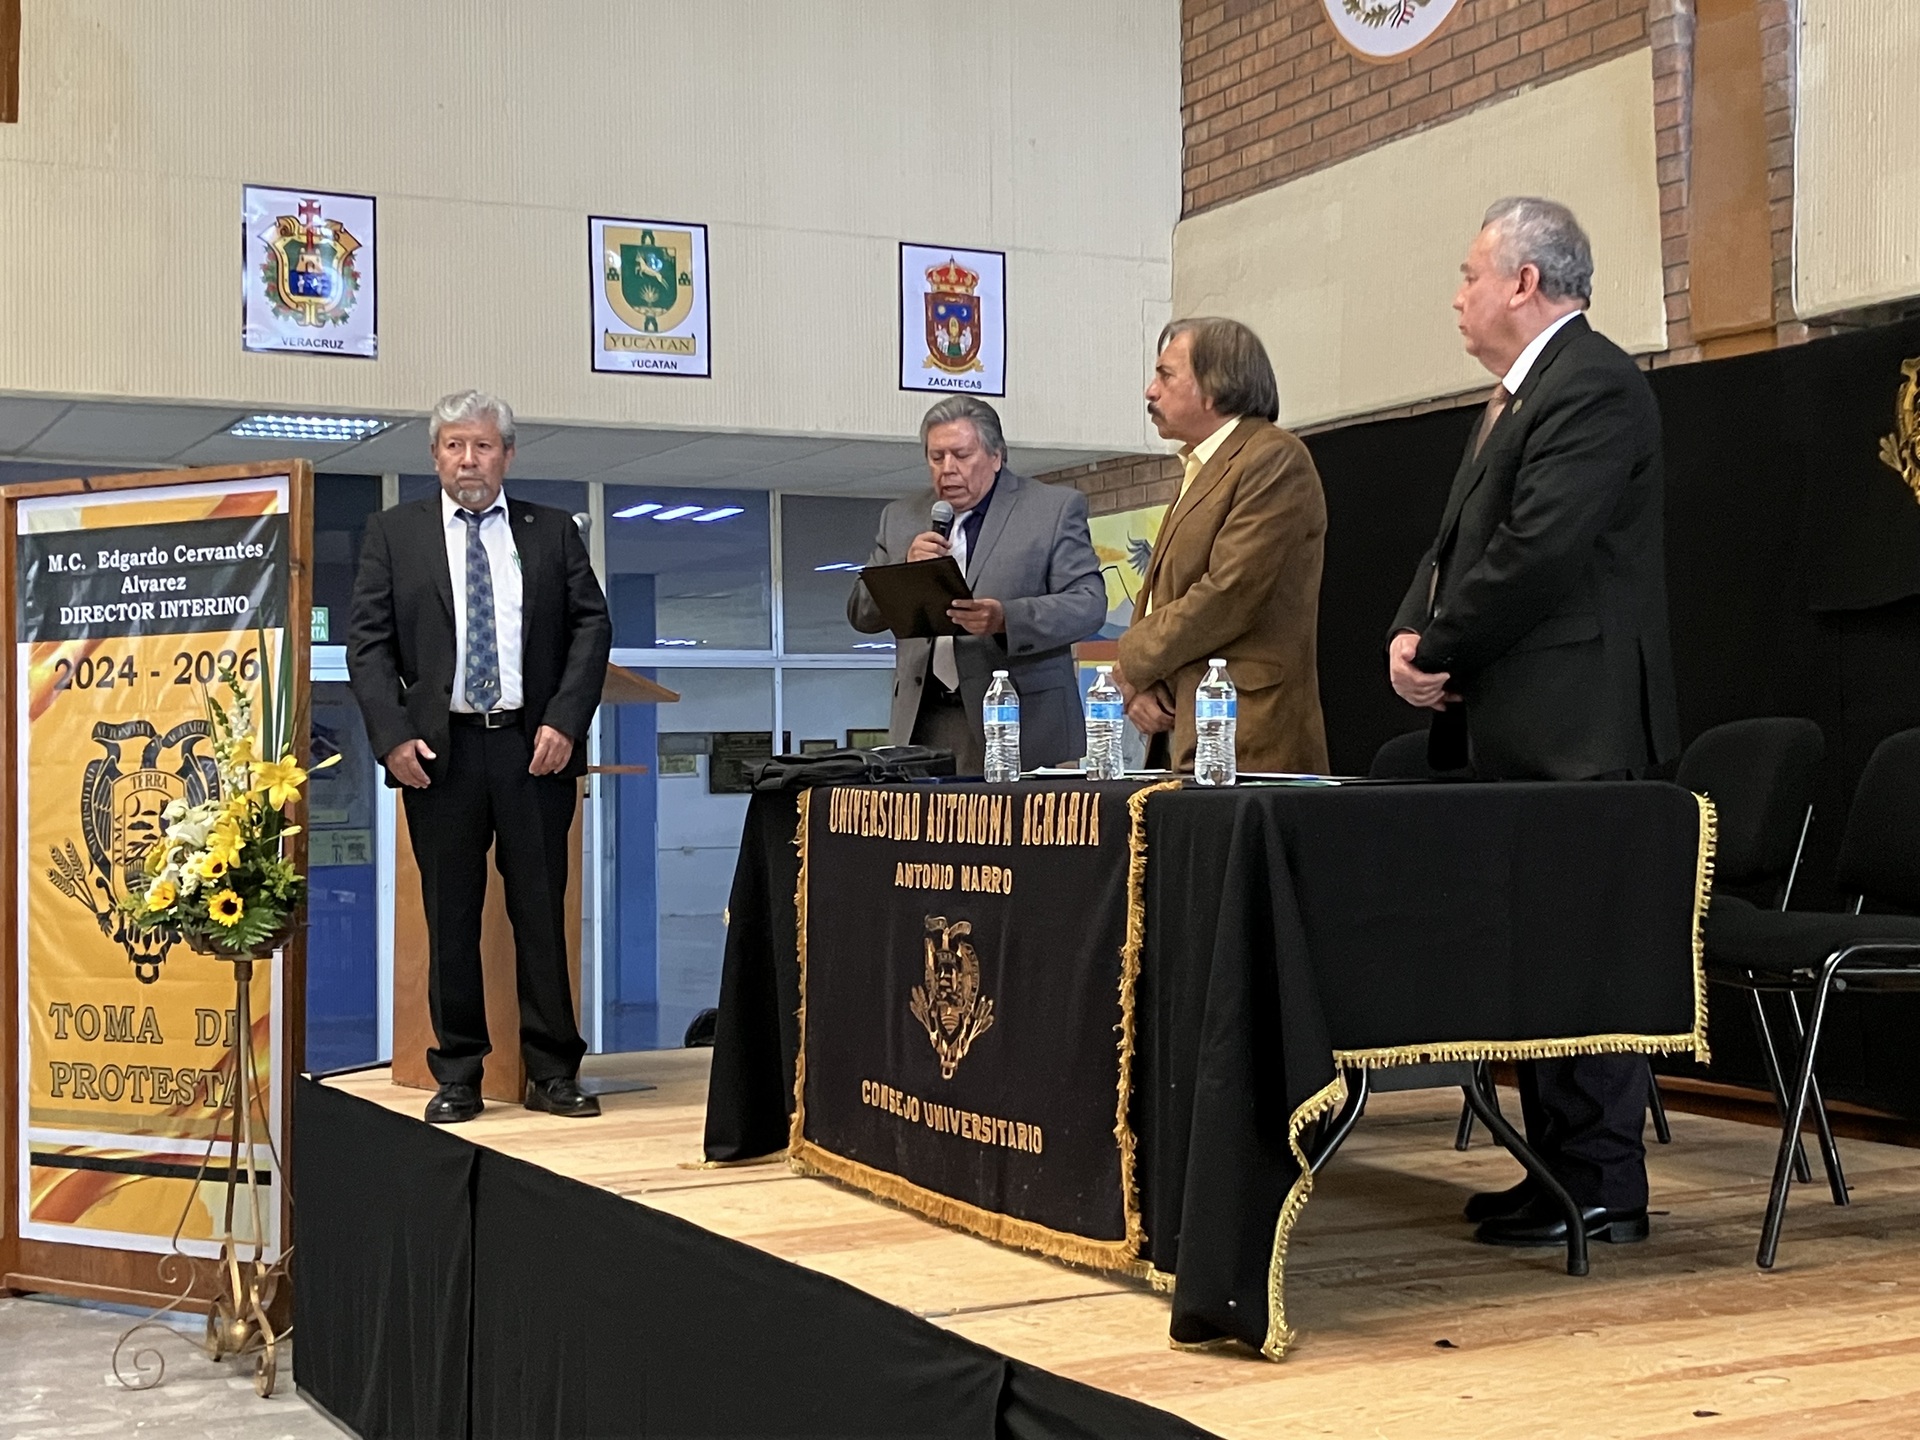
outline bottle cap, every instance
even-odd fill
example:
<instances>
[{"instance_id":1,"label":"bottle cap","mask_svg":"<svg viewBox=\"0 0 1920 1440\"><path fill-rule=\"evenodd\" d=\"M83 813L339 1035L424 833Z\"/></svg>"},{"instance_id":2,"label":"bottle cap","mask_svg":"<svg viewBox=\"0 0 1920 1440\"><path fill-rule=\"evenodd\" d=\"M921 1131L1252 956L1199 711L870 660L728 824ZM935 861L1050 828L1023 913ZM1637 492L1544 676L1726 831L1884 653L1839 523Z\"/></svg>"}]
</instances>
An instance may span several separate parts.
<instances>
[{"instance_id":1,"label":"bottle cap","mask_svg":"<svg viewBox=\"0 0 1920 1440\"><path fill-rule=\"evenodd\" d=\"M1111 674L1113 667L1112 665L1103 664L1096 666L1096 673L1103 675Z\"/></svg>"},{"instance_id":2,"label":"bottle cap","mask_svg":"<svg viewBox=\"0 0 1920 1440\"><path fill-rule=\"evenodd\" d=\"M1006 669L996 669L992 673L993 678L1007 678L1009 673Z\"/></svg>"},{"instance_id":3,"label":"bottle cap","mask_svg":"<svg viewBox=\"0 0 1920 1440\"><path fill-rule=\"evenodd\" d=\"M1225 663L1224 659L1218 658L1213 658L1208 661L1209 666L1213 666L1224 667Z\"/></svg>"}]
</instances>

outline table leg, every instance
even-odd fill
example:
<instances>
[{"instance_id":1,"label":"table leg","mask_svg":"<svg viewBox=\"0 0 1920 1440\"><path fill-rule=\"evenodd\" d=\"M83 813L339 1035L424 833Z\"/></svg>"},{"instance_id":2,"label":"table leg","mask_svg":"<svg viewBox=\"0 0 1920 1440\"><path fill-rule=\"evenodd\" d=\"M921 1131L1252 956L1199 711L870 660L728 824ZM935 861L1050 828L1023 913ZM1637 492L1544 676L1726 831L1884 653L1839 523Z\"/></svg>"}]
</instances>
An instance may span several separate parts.
<instances>
[{"instance_id":1,"label":"table leg","mask_svg":"<svg viewBox=\"0 0 1920 1440\"><path fill-rule=\"evenodd\" d=\"M1309 1172L1315 1174L1330 1160L1344 1142L1363 1112L1369 1091L1369 1072L1363 1068L1345 1070L1347 1097L1341 1111L1322 1127L1309 1157Z\"/></svg>"},{"instance_id":2,"label":"table leg","mask_svg":"<svg viewBox=\"0 0 1920 1440\"><path fill-rule=\"evenodd\" d=\"M1492 1083L1477 1066L1474 1084L1462 1088L1468 1103L1495 1139L1519 1161L1531 1176L1562 1209L1568 1224L1568 1274L1583 1277L1589 1272L1587 1239L1579 1207L1541 1159L1502 1115L1495 1100L1480 1088L1484 1084L1490 1091Z\"/></svg>"}]
</instances>

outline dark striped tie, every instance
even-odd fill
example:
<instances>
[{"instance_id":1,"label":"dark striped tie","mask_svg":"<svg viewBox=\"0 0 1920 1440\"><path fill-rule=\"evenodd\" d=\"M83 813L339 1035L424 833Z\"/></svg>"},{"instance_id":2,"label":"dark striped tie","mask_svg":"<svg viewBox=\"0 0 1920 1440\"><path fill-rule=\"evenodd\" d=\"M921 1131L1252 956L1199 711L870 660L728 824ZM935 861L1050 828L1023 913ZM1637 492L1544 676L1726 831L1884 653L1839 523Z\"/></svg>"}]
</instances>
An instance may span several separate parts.
<instances>
[{"instance_id":1,"label":"dark striped tie","mask_svg":"<svg viewBox=\"0 0 1920 1440\"><path fill-rule=\"evenodd\" d=\"M457 512L469 525L466 548L466 590L467 648L463 690L468 703L478 712L490 711L498 703L500 691L496 609L489 559L481 538L482 523L491 515L504 515L504 510L497 505L479 514L461 507Z\"/></svg>"}]
</instances>

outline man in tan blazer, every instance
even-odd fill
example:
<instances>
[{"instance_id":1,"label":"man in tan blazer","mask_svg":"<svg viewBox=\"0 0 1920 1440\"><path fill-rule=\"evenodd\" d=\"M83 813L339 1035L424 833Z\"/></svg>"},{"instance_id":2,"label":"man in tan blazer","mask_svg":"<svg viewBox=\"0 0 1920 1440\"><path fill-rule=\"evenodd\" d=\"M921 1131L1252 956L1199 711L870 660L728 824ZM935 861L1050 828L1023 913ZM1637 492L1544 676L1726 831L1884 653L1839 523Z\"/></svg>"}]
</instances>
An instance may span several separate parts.
<instances>
[{"instance_id":1,"label":"man in tan blazer","mask_svg":"<svg viewBox=\"0 0 1920 1440\"><path fill-rule=\"evenodd\" d=\"M1120 641L1117 672L1132 723L1149 738L1148 764L1191 771L1195 752L1194 698L1210 658L1223 658L1238 693L1237 750L1241 770L1324 773L1328 760L1317 682L1316 635L1326 513L1321 481L1307 448L1277 424L1277 386L1266 351L1252 331L1232 319L1176 320L1163 331L1153 380L1146 391L1149 415L1164 438L1180 441L1184 473L1181 494L1161 525L1133 621Z\"/></svg>"}]
</instances>

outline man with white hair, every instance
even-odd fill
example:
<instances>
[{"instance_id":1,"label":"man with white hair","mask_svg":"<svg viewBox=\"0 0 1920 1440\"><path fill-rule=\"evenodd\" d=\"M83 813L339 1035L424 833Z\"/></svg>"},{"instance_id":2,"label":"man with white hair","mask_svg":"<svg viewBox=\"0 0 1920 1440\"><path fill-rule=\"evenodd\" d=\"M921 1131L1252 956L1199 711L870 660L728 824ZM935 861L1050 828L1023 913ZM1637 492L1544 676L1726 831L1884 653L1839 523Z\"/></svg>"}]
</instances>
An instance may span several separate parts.
<instances>
[{"instance_id":1,"label":"man with white hair","mask_svg":"<svg viewBox=\"0 0 1920 1440\"><path fill-rule=\"evenodd\" d=\"M882 514L869 566L953 557L976 598L951 604L947 617L967 633L938 639L898 636L889 739L896 745L921 744L951 750L962 775L980 775L984 764L983 702L995 670L1006 670L1021 700L1021 764L1026 768L1076 762L1085 753L1086 737L1071 645L1096 633L1105 617L1106 588L1090 538L1085 497L1070 486L1044 484L1016 475L1006 464L1006 445L998 413L983 400L961 394L937 401L919 426L931 491L891 503ZM846 606L850 625L864 633L879 633L887 623L862 582L855 583ZM930 514L935 503L946 502L949 532L937 532Z\"/></svg>"},{"instance_id":2,"label":"man with white hair","mask_svg":"<svg viewBox=\"0 0 1920 1440\"><path fill-rule=\"evenodd\" d=\"M607 605L578 530L567 512L505 497L502 486L515 449L512 409L481 391L443 397L432 413L429 439L442 493L374 514L369 520L354 589L347 647L351 683L388 784L401 787L421 880L429 943L429 1004L437 1042L427 1057L439 1087L424 1117L431 1123L458 1123L479 1114L482 1061L490 1050L479 945L489 849L495 852L515 939L527 1108L570 1117L598 1115L600 1105L576 1083L584 1045L575 1022L567 951L565 902L577 779L586 769L584 741L604 683L611 633Z\"/></svg>"},{"instance_id":3,"label":"man with white hair","mask_svg":"<svg viewBox=\"0 0 1920 1440\"><path fill-rule=\"evenodd\" d=\"M1664 581L1661 423L1652 390L1630 357L1587 324L1593 266L1590 241L1569 209L1551 200L1517 196L1495 203L1470 247L1453 304L1468 353L1500 379L1461 460L1435 541L1418 566L1389 636L1389 679L1404 701L1435 712L1429 728L1429 761L1437 769L1471 768L1482 779L1634 779L1678 753L1678 726ZM1646 1061L1630 1054L1536 1060L1518 1068L1530 1144L1582 1209L1590 1237L1620 1242L1646 1238L1648 1193L1642 1132L1649 1079ZM1528 1180L1505 1192L1475 1196L1466 1208L1483 1242L1512 1245L1563 1245L1567 1222Z\"/></svg>"}]
</instances>

